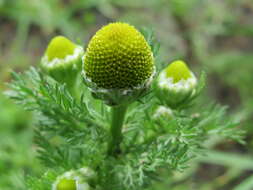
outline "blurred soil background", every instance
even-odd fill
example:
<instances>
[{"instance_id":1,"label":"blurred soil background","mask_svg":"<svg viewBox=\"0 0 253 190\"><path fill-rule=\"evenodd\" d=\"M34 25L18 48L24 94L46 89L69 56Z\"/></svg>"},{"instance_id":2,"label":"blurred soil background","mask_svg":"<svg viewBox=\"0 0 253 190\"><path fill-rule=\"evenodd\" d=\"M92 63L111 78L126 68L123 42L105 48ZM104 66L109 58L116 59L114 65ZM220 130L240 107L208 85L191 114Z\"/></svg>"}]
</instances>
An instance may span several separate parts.
<instances>
[{"instance_id":1,"label":"blurred soil background","mask_svg":"<svg viewBox=\"0 0 253 190\"><path fill-rule=\"evenodd\" d=\"M166 64L175 59L184 59L197 74L204 69L208 75L207 87L202 99L202 106L206 106L206 102L215 102L228 105L228 109L231 117L236 120L241 120L240 127L246 130L246 144L242 145L232 141L228 142L218 138L211 139L205 146L211 148L207 154L192 162L187 170L183 173L176 173L172 179L168 179L156 185L154 190L167 190L167 184L173 185L173 190L253 190L253 184L253 0L248 0L0 0L0 190L26 190L24 183L25 176L38 174L41 170L40 163L35 159L36 154L33 142L32 115L26 112L5 97L2 93L9 88L5 84L11 80L10 71L23 71L31 66L38 66L41 57L50 39L56 35L64 35L85 47L93 34L102 26L109 22L120 21L127 22L134 25L140 29L144 27L152 28L157 38L161 44L160 59Z\"/></svg>"}]
</instances>

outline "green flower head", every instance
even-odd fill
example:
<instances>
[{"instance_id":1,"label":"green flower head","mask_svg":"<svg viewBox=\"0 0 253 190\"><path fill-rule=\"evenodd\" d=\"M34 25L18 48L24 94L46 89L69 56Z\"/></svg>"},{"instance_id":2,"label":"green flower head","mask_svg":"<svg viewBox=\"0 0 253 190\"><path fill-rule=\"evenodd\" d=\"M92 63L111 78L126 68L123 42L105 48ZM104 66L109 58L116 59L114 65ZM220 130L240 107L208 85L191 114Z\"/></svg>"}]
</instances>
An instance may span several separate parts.
<instances>
[{"instance_id":1,"label":"green flower head","mask_svg":"<svg viewBox=\"0 0 253 190\"><path fill-rule=\"evenodd\" d=\"M167 105L168 106L172 108L176 107L194 95L196 86L197 86L197 80L195 76L188 67L184 61L178 60L177 60L168 65L159 75L157 81L157 87L158 85L157 91L158 97L166 101Z\"/></svg>"},{"instance_id":2,"label":"green flower head","mask_svg":"<svg viewBox=\"0 0 253 190\"><path fill-rule=\"evenodd\" d=\"M77 74L80 73L82 67L82 63L81 58L83 56L84 52L82 47L72 42L68 39L66 37L60 36L55 36L50 42L41 61L41 68L48 74L52 77L59 82L63 82L69 84L69 85L73 85L73 81L75 81Z\"/></svg>"},{"instance_id":3,"label":"green flower head","mask_svg":"<svg viewBox=\"0 0 253 190\"><path fill-rule=\"evenodd\" d=\"M61 179L57 185L57 190L74 190L78 189L76 187L76 181L72 179L67 179L63 178L65 179Z\"/></svg>"},{"instance_id":4,"label":"green flower head","mask_svg":"<svg viewBox=\"0 0 253 190\"><path fill-rule=\"evenodd\" d=\"M153 55L150 47L141 33L134 27L125 23L116 22L106 25L95 34L90 41L85 55L83 59L84 65L84 71L87 78L99 88L110 89L131 89L142 85L148 81L152 76L154 72L154 64Z\"/></svg>"},{"instance_id":5,"label":"green flower head","mask_svg":"<svg viewBox=\"0 0 253 190\"><path fill-rule=\"evenodd\" d=\"M196 79L194 75L188 67L185 62L181 60L177 60L168 65L159 75L158 79L158 83L161 88L174 89L178 91L178 90L183 89L183 90L186 89L191 88L196 85Z\"/></svg>"},{"instance_id":6,"label":"green flower head","mask_svg":"<svg viewBox=\"0 0 253 190\"><path fill-rule=\"evenodd\" d=\"M191 77L191 72L188 67L185 63L184 61L179 60L172 62L165 70L167 79L168 78L173 78L173 83L176 83L183 79L184 80L186 80Z\"/></svg>"},{"instance_id":7,"label":"green flower head","mask_svg":"<svg viewBox=\"0 0 253 190\"><path fill-rule=\"evenodd\" d=\"M47 48L46 53L47 56L49 61L51 61L56 58L60 59L64 59L67 55L71 55L73 54L76 47L76 45L68 39L66 37L62 36L55 36L50 42Z\"/></svg>"},{"instance_id":8,"label":"green flower head","mask_svg":"<svg viewBox=\"0 0 253 190\"><path fill-rule=\"evenodd\" d=\"M52 186L52 190L89 190L93 189L91 188L89 183L96 179L96 175L94 171L91 169L87 167L82 168L77 170L73 170L66 172L57 178L55 182Z\"/></svg>"}]
</instances>

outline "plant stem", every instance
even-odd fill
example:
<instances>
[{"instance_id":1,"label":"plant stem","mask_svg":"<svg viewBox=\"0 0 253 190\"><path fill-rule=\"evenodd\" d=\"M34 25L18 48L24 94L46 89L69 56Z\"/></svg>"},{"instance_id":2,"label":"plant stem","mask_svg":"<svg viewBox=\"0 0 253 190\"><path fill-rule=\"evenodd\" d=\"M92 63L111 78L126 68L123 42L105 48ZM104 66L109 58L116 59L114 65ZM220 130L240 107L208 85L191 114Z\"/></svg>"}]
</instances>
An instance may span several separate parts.
<instances>
[{"instance_id":1,"label":"plant stem","mask_svg":"<svg viewBox=\"0 0 253 190\"><path fill-rule=\"evenodd\" d=\"M80 94L78 90L78 84L79 86L78 82L78 78L74 78L76 79L73 79L69 82L67 82L67 87L71 95L78 101L80 100Z\"/></svg>"},{"instance_id":2,"label":"plant stem","mask_svg":"<svg viewBox=\"0 0 253 190\"><path fill-rule=\"evenodd\" d=\"M115 156L120 153L120 144L122 140L123 136L122 135L122 128L127 108L127 105L120 105L122 106L112 107L111 110L112 115L111 128L111 141L108 148L108 154L112 156Z\"/></svg>"}]
</instances>

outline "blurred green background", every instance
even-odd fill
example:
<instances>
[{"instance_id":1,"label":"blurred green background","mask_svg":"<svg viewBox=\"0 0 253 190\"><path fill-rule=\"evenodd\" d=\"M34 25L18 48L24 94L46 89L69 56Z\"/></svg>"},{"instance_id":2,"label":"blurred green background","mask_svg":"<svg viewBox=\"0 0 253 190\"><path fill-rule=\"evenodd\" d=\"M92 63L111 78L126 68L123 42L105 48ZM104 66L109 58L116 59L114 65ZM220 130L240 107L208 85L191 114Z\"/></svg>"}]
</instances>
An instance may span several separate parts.
<instances>
[{"instance_id":1,"label":"blurred green background","mask_svg":"<svg viewBox=\"0 0 253 190\"><path fill-rule=\"evenodd\" d=\"M175 59L181 58L187 61L196 73L204 69L208 74L208 84L202 101L204 107L206 102L214 101L223 104L227 104L232 118L241 120L240 127L246 130L246 145L241 145L234 142L226 142L221 139L213 139L206 145L211 149L206 155L190 163L190 167L183 173L176 173L173 178L168 179L156 185L154 190L167 190L168 183L176 190L232 190L253 190L253 184L253 76L253 0L247 0L0 0L0 190L25 190L24 179L28 175L35 175L41 171L41 165L36 159L36 154L33 142L32 115L24 111L6 98L2 93L7 89L6 82L10 81L10 70L23 71L32 65L37 66L48 42L55 35L62 34L86 47L88 41L95 31L108 22L123 21L130 23L140 28L144 27L152 28L161 44L160 58L167 63Z\"/></svg>"}]
</instances>

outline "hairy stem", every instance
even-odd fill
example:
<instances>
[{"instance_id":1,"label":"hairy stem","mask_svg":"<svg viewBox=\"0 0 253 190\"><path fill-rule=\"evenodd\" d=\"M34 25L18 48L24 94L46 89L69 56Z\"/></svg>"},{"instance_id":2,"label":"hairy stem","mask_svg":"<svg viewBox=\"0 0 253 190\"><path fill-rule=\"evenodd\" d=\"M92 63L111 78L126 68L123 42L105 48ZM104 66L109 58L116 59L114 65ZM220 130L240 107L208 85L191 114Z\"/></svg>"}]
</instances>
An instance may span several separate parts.
<instances>
[{"instance_id":1,"label":"hairy stem","mask_svg":"<svg viewBox=\"0 0 253 190\"><path fill-rule=\"evenodd\" d=\"M111 128L111 140L108 149L108 154L112 156L115 156L120 153L120 144L122 140L123 136L122 135L122 128L127 108L127 105L120 105L122 106L112 107L111 110L112 115Z\"/></svg>"}]
</instances>

